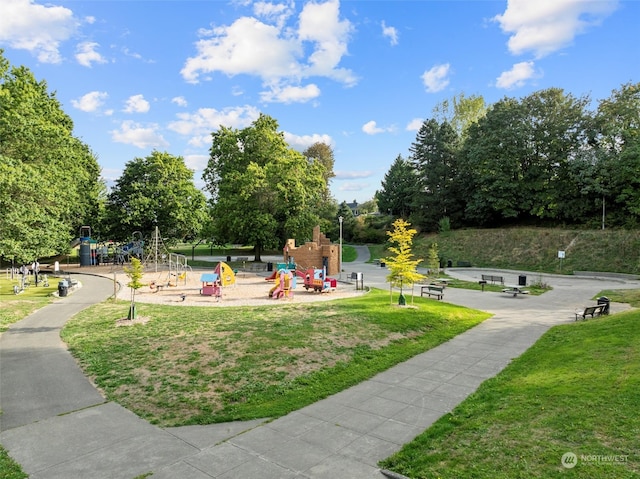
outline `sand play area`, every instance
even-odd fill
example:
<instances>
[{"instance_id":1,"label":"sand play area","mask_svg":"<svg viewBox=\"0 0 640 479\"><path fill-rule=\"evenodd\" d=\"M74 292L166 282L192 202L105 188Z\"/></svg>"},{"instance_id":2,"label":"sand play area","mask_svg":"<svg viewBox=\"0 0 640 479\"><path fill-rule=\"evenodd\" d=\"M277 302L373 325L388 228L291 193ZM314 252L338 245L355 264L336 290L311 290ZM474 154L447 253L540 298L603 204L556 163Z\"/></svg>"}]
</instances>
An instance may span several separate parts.
<instances>
[{"instance_id":1,"label":"sand play area","mask_svg":"<svg viewBox=\"0 0 640 479\"><path fill-rule=\"evenodd\" d=\"M202 284L200 280L202 273L211 273L211 270L189 272L185 278L170 281L166 271L145 273L142 281L146 285L136 291L136 302L190 306L205 306L222 307L256 305L270 305L291 302L296 303L322 301L359 296L365 293L361 290L356 290L355 284L338 283L336 288L328 292L316 292L305 290L302 280L298 278L297 284L290 297L275 299L269 298L269 290L275 286L274 280L266 280L264 276L249 272L239 272L235 277L235 284L221 288L221 298L200 295ZM126 286L130 279L122 272L117 272L114 277L119 284L118 298L124 300L130 300L131 289ZM113 280L114 274L100 273Z\"/></svg>"}]
</instances>

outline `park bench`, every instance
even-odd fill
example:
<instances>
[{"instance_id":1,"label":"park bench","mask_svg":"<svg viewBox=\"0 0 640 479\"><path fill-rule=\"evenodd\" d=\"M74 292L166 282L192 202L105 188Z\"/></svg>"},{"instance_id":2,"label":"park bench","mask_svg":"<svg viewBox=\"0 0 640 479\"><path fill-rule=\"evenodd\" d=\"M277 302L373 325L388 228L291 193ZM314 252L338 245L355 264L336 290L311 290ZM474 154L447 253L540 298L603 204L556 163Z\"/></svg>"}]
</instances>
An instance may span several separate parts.
<instances>
[{"instance_id":1,"label":"park bench","mask_svg":"<svg viewBox=\"0 0 640 479\"><path fill-rule=\"evenodd\" d=\"M237 257L236 260L238 262L244 262L248 261L248 257Z\"/></svg>"},{"instance_id":2,"label":"park bench","mask_svg":"<svg viewBox=\"0 0 640 479\"><path fill-rule=\"evenodd\" d=\"M471 262L467 261L457 261L456 265L458 266L456 267L470 267L472 266Z\"/></svg>"},{"instance_id":3,"label":"park bench","mask_svg":"<svg viewBox=\"0 0 640 479\"><path fill-rule=\"evenodd\" d=\"M583 311L575 313L576 317L576 322L580 318L585 319L589 314L592 318L602 315L604 308L608 305L604 304L599 304L597 305L585 307Z\"/></svg>"},{"instance_id":4,"label":"park bench","mask_svg":"<svg viewBox=\"0 0 640 479\"><path fill-rule=\"evenodd\" d=\"M421 297L425 295L431 296L435 296L439 300L443 299L444 288L443 286L429 285L421 286Z\"/></svg>"},{"instance_id":5,"label":"park bench","mask_svg":"<svg viewBox=\"0 0 640 479\"><path fill-rule=\"evenodd\" d=\"M492 275L482 274L482 280L485 281L492 282L490 283L495 284L497 282L501 283L499 284L504 284L504 277L500 276L496 276Z\"/></svg>"}]
</instances>

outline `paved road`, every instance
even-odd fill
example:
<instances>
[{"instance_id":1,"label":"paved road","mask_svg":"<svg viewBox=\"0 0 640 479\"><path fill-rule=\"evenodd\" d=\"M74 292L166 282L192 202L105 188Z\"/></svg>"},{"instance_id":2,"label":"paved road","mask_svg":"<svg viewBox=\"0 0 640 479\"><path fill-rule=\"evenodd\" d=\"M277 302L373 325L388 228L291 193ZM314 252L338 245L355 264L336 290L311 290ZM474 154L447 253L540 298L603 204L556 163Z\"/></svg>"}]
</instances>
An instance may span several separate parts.
<instances>
[{"instance_id":1,"label":"paved road","mask_svg":"<svg viewBox=\"0 0 640 479\"><path fill-rule=\"evenodd\" d=\"M550 326L573 321L574 311L603 289L640 287L638 281L550 276L527 273L528 278L547 282L555 288L542 296L514 296L446 288L445 301L493 312L495 316L450 341L347 390L274 421L260 421L162 429L149 424L115 403L105 401L83 376L59 339L59 330L66 320L78 311L109 296L112 288L109 280L82 275L83 288L19 322L0 337L0 442L33 479L132 478L152 471L155 479L266 478L383 478L376 463L394 452L463 400L486 379L495 375L536 341ZM345 270L363 272L365 285L385 288L386 269L363 263L369 252L361 249L358 262L345 264ZM464 268L447 271L456 278L478 280L482 271ZM507 283L516 283L521 272L491 272L504 275ZM614 312L627 307L613 304Z\"/></svg>"}]
</instances>

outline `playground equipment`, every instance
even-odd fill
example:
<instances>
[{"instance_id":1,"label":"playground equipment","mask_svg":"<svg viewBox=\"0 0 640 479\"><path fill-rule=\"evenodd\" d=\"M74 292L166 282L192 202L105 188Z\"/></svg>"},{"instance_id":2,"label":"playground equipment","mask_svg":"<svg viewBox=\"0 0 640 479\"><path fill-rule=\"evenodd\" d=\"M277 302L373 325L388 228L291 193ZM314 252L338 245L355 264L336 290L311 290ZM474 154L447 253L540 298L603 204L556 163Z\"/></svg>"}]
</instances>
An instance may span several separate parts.
<instances>
[{"instance_id":1,"label":"playground equipment","mask_svg":"<svg viewBox=\"0 0 640 479\"><path fill-rule=\"evenodd\" d=\"M220 279L219 275L215 273L205 273L201 275L200 281L202 282L202 287L200 290L200 294L204 296L213 296L219 301L221 297L221 288L219 279Z\"/></svg>"},{"instance_id":2,"label":"playground equipment","mask_svg":"<svg viewBox=\"0 0 640 479\"><path fill-rule=\"evenodd\" d=\"M143 259L144 249L144 242L142 238L142 232L137 231L132 234L132 241L124 245L116 246L115 254L117 263L122 264L130 262L132 257L135 257L139 259Z\"/></svg>"},{"instance_id":3,"label":"playground equipment","mask_svg":"<svg viewBox=\"0 0 640 479\"><path fill-rule=\"evenodd\" d=\"M337 280L333 278L326 278L326 269L317 269L309 268L304 274L304 287L307 291L311 289L315 292L328 292L337 288Z\"/></svg>"},{"instance_id":4,"label":"playground equipment","mask_svg":"<svg viewBox=\"0 0 640 479\"><path fill-rule=\"evenodd\" d=\"M220 279L220 284L224 287L235 284L235 274L232 268L227 264L223 262L219 262L214 271L214 273L218 275Z\"/></svg>"},{"instance_id":5,"label":"playground equipment","mask_svg":"<svg viewBox=\"0 0 640 479\"><path fill-rule=\"evenodd\" d=\"M167 257L168 263L168 271L167 286L177 286L181 280L185 286L187 282L187 273L191 271L191 267L188 266L186 256L184 255L174 253L170 253Z\"/></svg>"},{"instance_id":6,"label":"playground equipment","mask_svg":"<svg viewBox=\"0 0 640 479\"><path fill-rule=\"evenodd\" d=\"M291 270L285 269L280 269L275 276L275 286L269 290L269 297L276 299L285 298L283 297L292 298L293 296L293 290L296 286L296 277Z\"/></svg>"},{"instance_id":7,"label":"playground equipment","mask_svg":"<svg viewBox=\"0 0 640 479\"><path fill-rule=\"evenodd\" d=\"M75 240L71 243L72 248L79 245L80 266L90 266L96 264L96 246L97 242L91 238L91 226L81 226L79 234L79 238Z\"/></svg>"},{"instance_id":8,"label":"playground equipment","mask_svg":"<svg viewBox=\"0 0 640 479\"><path fill-rule=\"evenodd\" d=\"M284 262L290 262L294 257L296 264L308 267L323 267L330 274L339 274L339 255L340 249L338 245L332 244L330 240L320 231L320 226L313 227L313 240L302 245L296 247L295 243L295 239L288 239L283 251L284 255Z\"/></svg>"},{"instance_id":9,"label":"playground equipment","mask_svg":"<svg viewBox=\"0 0 640 479\"><path fill-rule=\"evenodd\" d=\"M296 269L296 264L293 262L288 262L286 263L276 263L275 267L272 274L266 278L264 279L268 281L273 280L274 280L278 274L279 271L284 269L286 270L295 271Z\"/></svg>"}]
</instances>

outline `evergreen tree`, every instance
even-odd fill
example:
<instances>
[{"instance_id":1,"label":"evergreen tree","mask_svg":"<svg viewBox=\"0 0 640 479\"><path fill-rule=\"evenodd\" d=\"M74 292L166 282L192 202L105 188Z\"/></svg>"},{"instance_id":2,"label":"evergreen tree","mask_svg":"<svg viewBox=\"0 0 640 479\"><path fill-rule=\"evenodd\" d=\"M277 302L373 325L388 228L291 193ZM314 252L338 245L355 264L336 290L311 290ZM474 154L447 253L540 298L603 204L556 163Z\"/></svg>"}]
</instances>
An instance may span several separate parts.
<instances>
[{"instance_id":1,"label":"evergreen tree","mask_svg":"<svg viewBox=\"0 0 640 479\"><path fill-rule=\"evenodd\" d=\"M398 155L381 183L382 189L376 192L375 198L378 204L379 211L382 213L401 217L408 218L412 211L411 205L411 201L417 186L417 178L414 170L410 162Z\"/></svg>"},{"instance_id":2,"label":"evergreen tree","mask_svg":"<svg viewBox=\"0 0 640 479\"><path fill-rule=\"evenodd\" d=\"M459 172L458 165L458 135L447 121L439 124L435 120L431 119L424 122L416 138L410 149L412 156L411 160L417 173L417 182L418 186L413 199L414 215L420 226L432 231L436 231L439 220L446 216L456 224L461 220L464 201L460 196L455 184Z\"/></svg>"},{"instance_id":3,"label":"evergreen tree","mask_svg":"<svg viewBox=\"0 0 640 479\"><path fill-rule=\"evenodd\" d=\"M335 224L339 224L339 218L342 217L342 234L343 240L348 241L353 241L356 228L356 219L351 209L346 202L343 201L339 206L335 219Z\"/></svg>"}]
</instances>

